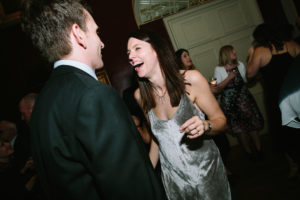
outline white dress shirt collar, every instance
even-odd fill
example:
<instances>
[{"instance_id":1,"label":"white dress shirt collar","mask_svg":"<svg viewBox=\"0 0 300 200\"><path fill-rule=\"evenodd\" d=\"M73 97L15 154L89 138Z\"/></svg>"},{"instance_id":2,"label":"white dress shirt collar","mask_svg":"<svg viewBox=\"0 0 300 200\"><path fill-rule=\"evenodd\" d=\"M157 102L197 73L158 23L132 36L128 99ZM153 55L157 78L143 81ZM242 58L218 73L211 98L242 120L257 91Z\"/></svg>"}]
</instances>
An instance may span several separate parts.
<instances>
[{"instance_id":1,"label":"white dress shirt collar","mask_svg":"<svg viewBox=\"0 0 300 200\"><path fill-rule=\"evenodd\" d=\"M62 65L66 65L74 67L79 69L87 73L97 80L98 82L98 79L96 75L94 70L89 66L81 62L72 60L59 60L54 63L54 69Z\"/></svg>"}]
</instances>

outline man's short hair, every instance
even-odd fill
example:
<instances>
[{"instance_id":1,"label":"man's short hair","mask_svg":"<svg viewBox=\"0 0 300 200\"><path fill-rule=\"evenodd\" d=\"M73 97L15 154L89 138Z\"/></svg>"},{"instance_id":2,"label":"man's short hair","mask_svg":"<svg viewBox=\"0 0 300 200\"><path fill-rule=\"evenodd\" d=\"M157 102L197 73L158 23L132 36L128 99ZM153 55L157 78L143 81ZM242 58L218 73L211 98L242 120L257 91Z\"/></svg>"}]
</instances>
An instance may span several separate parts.
<instances>
[{"instance_id":1,"label":"man's short hair","mask_svg":"<svg viewBox=\"0 0 300 200\"><path fill-rule=\"evenodd\" d=\"M25 0L22 5L23 10L21 20L21 25L24 32L28 34L31 38L34 45L41 51L42 55L47 58L49 62L53 62L67 55L71 52L72 48L70 44L69 38L69 34L71 30L72 25L76 24L84 31L86 31L86 18L87 16L85 12L86 6L82 4L80 0Z\"/></svg>"}]
</instances>

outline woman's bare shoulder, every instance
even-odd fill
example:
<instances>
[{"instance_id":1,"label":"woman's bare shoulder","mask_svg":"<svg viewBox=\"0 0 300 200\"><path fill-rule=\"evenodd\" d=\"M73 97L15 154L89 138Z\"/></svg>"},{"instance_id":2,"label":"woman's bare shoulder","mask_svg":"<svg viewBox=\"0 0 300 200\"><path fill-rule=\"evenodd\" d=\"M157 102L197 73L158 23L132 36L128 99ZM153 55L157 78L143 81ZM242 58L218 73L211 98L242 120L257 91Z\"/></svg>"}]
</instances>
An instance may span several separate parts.
<instances>
[{"instance_id":1,"label":"woman's bare shoulder","mask_svg":"<svg viewBox=\"0 0 300 200\"><path fill-rule=\"evenodd\" d=\"M254 58L252 59L257 60L258 60L260 64L260 67L262 67L268 64L270 61L272 57L272 53L270 49L266 47L260 46L262 47L257 47L254 51Z\"/></svg>"},{"instance_id":2,"label":"woman's bare shoulder","mask_svg":"<svg viewBox=\"0 0 300 200\"><path fill-rule=\"evenodd\" d=\"M254 51L255 52L261 54L271 54L271 50L267 47L261 46L257 47L256 47Z\"/></svg>"},{"instance_id":3,"label":"woman's bare shoulder","mask_svg":"<svg viewBox=\"0 0 300 200\"><path fill-rule=\"evenodd\" d=\"M188 70L184 73L184 77L186 81L192 84L195 83L199 82L206 81L205 77L197 70Z\"/></svg>"}]
</instances>

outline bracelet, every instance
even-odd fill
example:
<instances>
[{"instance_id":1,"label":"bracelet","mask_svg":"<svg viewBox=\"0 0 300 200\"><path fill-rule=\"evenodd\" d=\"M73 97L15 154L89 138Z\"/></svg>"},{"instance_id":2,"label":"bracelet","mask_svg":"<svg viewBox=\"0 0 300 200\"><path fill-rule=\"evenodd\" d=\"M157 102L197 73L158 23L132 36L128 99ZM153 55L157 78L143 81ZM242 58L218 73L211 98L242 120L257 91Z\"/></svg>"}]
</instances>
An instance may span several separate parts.
<instances>
[{"instance_id":1,"label":"bracelet","mask_svg":"<svg viewBox=\"0 0 300 200\"><path fill-rule=\"evenodd\" d=\"M211 123L207 120L208 125L208 129L204 132L204 135L208 135L208 131L209 133L210 131L212 128L212 127Z\"/></svg>"}]
</instances>

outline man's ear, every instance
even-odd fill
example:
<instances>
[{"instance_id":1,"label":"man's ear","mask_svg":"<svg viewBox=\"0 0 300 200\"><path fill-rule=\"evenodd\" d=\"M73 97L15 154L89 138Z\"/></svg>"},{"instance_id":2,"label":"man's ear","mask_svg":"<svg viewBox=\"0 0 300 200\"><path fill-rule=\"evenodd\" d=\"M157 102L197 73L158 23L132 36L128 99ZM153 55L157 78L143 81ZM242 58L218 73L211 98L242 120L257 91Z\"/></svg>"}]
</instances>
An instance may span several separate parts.
<instances>
[{"instance_id":1,"label":"man's ear","mask_svg":"<svg viewBox=\"0 0 300 200\"><path fill-rule=\"evenodd\" d=\"M32 113L34 108L34 104L31 104L29 108L28 109L30 113Z\"/></svg>"},{"instance_id":2,"label":"man's ear","mask_svg":"<svg viewBox=\"0 0 300 200\"><path fill-rule=\"evenodd\" d=\"M85 49L86 49L85 34L85 32L80 28L78 24L73 24L72 26L71 33L73 36L76 42Z\"/></svg>"}]
</instances>

